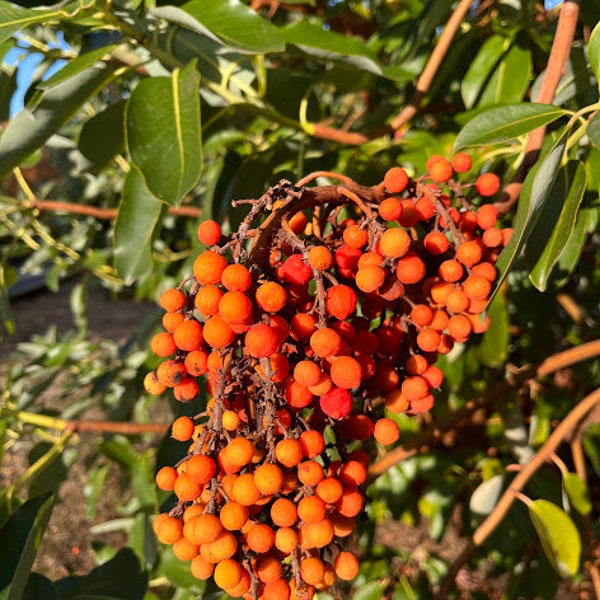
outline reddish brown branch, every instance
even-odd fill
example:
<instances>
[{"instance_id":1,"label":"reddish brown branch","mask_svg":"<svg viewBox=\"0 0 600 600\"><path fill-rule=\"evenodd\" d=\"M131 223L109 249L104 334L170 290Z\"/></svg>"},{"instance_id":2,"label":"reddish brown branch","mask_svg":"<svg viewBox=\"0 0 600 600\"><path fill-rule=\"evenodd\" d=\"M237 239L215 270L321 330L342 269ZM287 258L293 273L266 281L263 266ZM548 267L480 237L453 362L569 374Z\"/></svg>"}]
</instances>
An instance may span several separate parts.
<instances>
[{"instance_id":1,"label":"reddish brown branch","mask_svg":"<svg viewBox=\"0 0 600 600\"><path fill-rule=\"evenodd\" d=\"M360 145L369 141L368 137L360 133L344 131L336 129L322 123L314 123L312 125L313 129L311 135L316 138L330 140L349 145Z\"/></svg>"},{"instance_id":2,"label":"reddish brown branch","mask_svg":"<svg viewBox=\"0 0 600 600\"><path fill-rule=\"evenodd\" d=\"M565 0L561 7L555 36L553 42L546 70L538 95L534 102L548 104L552 102L559 82L564 74L568 61L578 19L580 0ZM517 201L520 195L523 183L527 174L538 159L546 128L542 126L529 134L526 146L524 159L513 179L504 189L501 200L495 204L499 212L504 213L508 212Z\"/></svg>"},{"instance_id":3,"label":"reddish brown branch","mask_svg":"<svg viewBox=\"0 0 600 600\"><path fill-rule=\"evenodd\" d=\"M69 213L90 216L100 220L110 220L115 219L118 213L118 209L114 208L102 208L75 203L51 200L40 200L36 199L29 203L30 206L39 210L43 210ZM192 206L182 206L178 207L169 207L168 214L193 218L198 218L202 212L200 208Z\"/></svg>"},{"instance_id":4,"label":"reddish brown branch","mask_svg":"<svg viewBox=\"0 0 600 600\"><path fill-rule=\"evenodd\" d=\"M471 0L461 0L455 9L444 29L426 65L417 82L415 92L410 102L391 122L391 127L395 130L397 130L410 121L417 112L425 95L428 91L458 29L462 21L466 15L472 3Z\"/></svg>"}]
</instances>

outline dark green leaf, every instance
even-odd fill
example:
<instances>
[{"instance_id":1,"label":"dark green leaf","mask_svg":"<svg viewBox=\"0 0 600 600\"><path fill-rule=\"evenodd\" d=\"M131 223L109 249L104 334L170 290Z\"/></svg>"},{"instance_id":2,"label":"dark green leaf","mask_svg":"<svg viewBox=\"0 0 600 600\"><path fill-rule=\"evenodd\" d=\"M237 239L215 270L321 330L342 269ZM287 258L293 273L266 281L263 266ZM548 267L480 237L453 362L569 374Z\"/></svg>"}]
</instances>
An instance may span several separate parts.
<instances>
[{"instance_id":1,"label":"dark green leaf","mask_svg":"<svg viewBox=\"0 0 600 600\"><path fill-rule=\"evenodd\" d=\"M100 91L115 75L116 66L107 66L102 64L88 69L45 92L36 100L35 104L20 111L9 123L0 140L0 177L16 167L77 113L83 103Z\"/></svg>"},{"instance_id":2,"label":"dark green leaf","mask_svg":"<svg viewBox=\"0 0 600 600\"><path fill-rule=\"evenodd\" d=\"M166 576L172 584L182 587L189 587L199 583L197 579L191 574L189 566L180 561L174 554L171 545L162 552L159 568L159 572Z\"/></svg>"},{"instance_id":3,"label":"dark green leaf","mask_svg":"<svg viewBox=\"0 0 600 600\"><path fill-rule=\"evenodd\" d=\"M522 189L517 212L513 226L513 233L510 241L500 255L496 264L499 273L499 277L496 283L496 290L500 286L514 261L520 253L528 239L543 209L556 177L563 158L563 154L566 144L566 135L563 135L542 161L537 163L527 176Z\"/></svg>"},{"instance_id":4,"label":"dark green leaf","mask_svg":"<svg viewBox=\"0 0 600 600\"><path fill-rule=\"evenodd\" d=\"M568 241L575 229L577 215L585 190L587 177L584 163L580 161L572 161L561 168L550 193L547 205L553 204L552 199L558 194L560 210L558 217L551 222L545 217L553 212L545 208L532 233L526 249L526 260L527 258L527 250L539 243L538 248L543 250L530 273L530 279L539 291L545 291L550 274L558 261Z\"/></svg>"},{"instance_id":5,"label":"dark green leaf","mask_svg":"<svg viewBox=\"0 0 600 600\"><path fill-rule=\"evenodd\" d=\"M124 121L125 101L121 101L112 105L95 115L83 125L79 139L79 148L83 155L91 161L99 168L105 167L112 158L123 151L125 146L124 135Z\"/></svg>"},{"instance_id":6,"label":"dark green leaf","mask_svg":"<svg viewBox=\"0 0 600 600\"><path fill-rule=\"evenodd\" d=\"M598 208L594 207L583 206L578 212L574 230L563 250L559 258L558 263L559 269L565 276L571 274L577 265L582 252L587 240L587 235L595 231L596 227Z\"/></svg>"},{"instance_id":7,"label":"dark green leaf","mask_svg":"<svg viewBox=\"0 0 600 600\"><path fill-rule=\"evenodd\" d=\"M238 0L227 0L215 2L215 0L192 0L181 7L202 25L215 34L232 49L252 53L280 52L284 50L284 45L280 30Z\"/></svg>"},{"instance_id":8,"label":"dark green leaf","mask_svg":"<svg viewBox=\"0 0 600 600\"><path fill-rule=\"evenodd\" d=\"M566 473L563 478L563 486L569 500L570 505L582 515L586 516L592 511L592 504L590 499L588 487L584 481L575 473Z\"/></svg>"},{"instance_id":9,"label":"dark green leaf","mask_svg":"<svg viewBox=\"0 0 600 600\"><path fill-rule=\"evenodd\" d=\"M112 460L129 469L133 468L136 464L138 459L136 454L131 444L127 438L119 435L116 435L107 441L101 443L99 447L100 452Z\"/></svg>"},{"instance_id":10,"label":"dark green leaf","mask_svg":"<svg viewBox=\"0 0 600 600\"><path fill-rule=\"evenodd\" d=\"M600 423L592 423L586 432L583 439L583 447L585 452L589 459L593 469L596 475L600 476Z\"/></svg>"},{"instance_id":11,"label":"dark green leaf","mask_svg":"<svg viewBox=\"0 0 600 600\"><path fill-rule=\"evenodd\" d=\"M76 57L71 60L51 77L38 83L38 88L43 89L49 89L67 80L73 76L91 67L116 48L118 44L114 44L106 46L87 52Z\"/></svg>"},{"instance_id":12,"label":"dark green leaf","mask_svg":"<svg viewBox=\"0 0 600 600\"><path fill-rule=\"evenodd\" d=\"M147 587L148 575L141 569L139 561L134 552L129 547L121 550L109 561L91 571L88 575L79 577L75 576L65 578L57 581L55 585L61 600L143 600Z\"/></svg>"},{"instance_id":13,"label":"dark green leaf","mask_svg":"<svg viewBox=\"0 0 600 600\"><path fill-rule=\"evenodd\" d=\"M543 546L546 556L559 575L564 577L576 574L580 568L581 539L578 531L570 517L560 508L546 500L540 499L531 502L528 506L531 519Z\"/></svg>"},{"instance_id":14,"label":"dark green leaf","mask_svg":"<svg viewBox=\"0 0 600 600\"><path fill-rule=\"evenodd\" d=\"M177 206L188 191L195 185L200 176L202 161L199 84L200 80L195 64L192 63L183 69L174 69L171 78L163 77L148 78L140 82L131 95L126 112L127 144L133 162L139 169L151 193L162 201Z\"/></svg>"},{"instance_id":15,"label":"dark green leaf","mask_svg":"<svg viewBox=\"0 0 600 600\"><path fill-rule=\"evenodd\" d=\"M518 104L494 108L480 113L465 125L457 137L455 143L456 149L483 144L491 144L511 140L556 120L567 113L563 110L552 105L531 103L529 104Z\"/></svg>"},{"instance_id":16,"label":"dark green leaf","mask_svg":"<svg viewBox=\"0 0 600 600\"><path fill-rule=\"evenodd\" d=\"M592 117L589 122L587 126L586 132L590 140L596 147L600 149L600 113L596 112Z\"/></svg>"},{"instance_id":17,"label":"dark green leaf","mask_svg":"<svg viewBox=\"0 0 600 600\"><path fill-rule=\"evenodd\" d=\"M592 32L589 40L588 51L589 60L592 68L595 74L597 79L600 80L600 22L594 28Z\"/></svg>"},{"instance_id":18,"label":"dark green leaf","mask_svg":"<svg viewBox=\"0 0 600 600\"><path fill-rule=\"evenodd\" d=\"M6 600L21 600L27 581L33 563L54 504L54 497L48 493L36 497L26 502L9 518L0 531L0 583L0 592Z\"/></svg>"},{"instance_id":19,"label":"dark green leaf","mask_svg":"<svg viewBox=\"0 0 600 600\"><path fill-rule=\"evenodd\" d=\"M488 315L490 319L490 323L489 327L483 335L483 339L477 348L477 355L480 361L487 366L491 367L501 365L506 361L508 344L510 339L509 328L509 316L505 295L501 293L495 296L488 309Z\"/></svg>"},{"instance_id":20,"label":"dark green leaf","mask_svg":"<svg viewBox=\"0 0 600 600\"><path fill-rule=\"evenodd\" d=\"M17 88L17 71L15 69L8 73L3 70L0 71L0 122L9 120L10 112L10 102Z\"/></svg>"},{"instance_id":21,"label":"dark green leaf","mask_svg":"<svg viewBox=\"0 0 600 600\"><path fill-rule=\"evenodd\" d=\"M162 216L164 206L148 189L139 171L133 165L125 178L122 198L115 226L115 265L121 277L128 283L146 275L150 272L153 266L152 247L152 240Z\"/></svg>"}]
</instances>

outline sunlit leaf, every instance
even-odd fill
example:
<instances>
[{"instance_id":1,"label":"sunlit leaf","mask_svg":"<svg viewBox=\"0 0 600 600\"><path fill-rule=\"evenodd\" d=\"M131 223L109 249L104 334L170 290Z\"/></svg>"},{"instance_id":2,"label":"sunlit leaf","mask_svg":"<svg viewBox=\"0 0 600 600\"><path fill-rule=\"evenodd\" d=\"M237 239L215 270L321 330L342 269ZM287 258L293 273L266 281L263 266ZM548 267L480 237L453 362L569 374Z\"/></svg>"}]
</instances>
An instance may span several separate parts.
<instances>
[{"instance_id":1,"label":"sunlit leaf","mask_svg":"<svg viewBox=\"0 0 600 600\"><path fill-rule=\"evenodd\" d=\"M570 505L582 515L586 515L590 514L592 507L588 487L584 481L575 473L566 473L563 477L563 486L569 500Z\"/></svg>"},{"instance_id":2,"label":"sunlit leaf","mask_svg":"<svg viewBox=\"0 0 600 600\"><path fill-rule=\"evenodd\" d=\"M588 54L590 63L593 70L598 80L600 80L600 22L594 28L590 36L588 47Z\"/></svg>"},{"instance_id":3,"label":"sunlit leaf","mask_svg":"<svg viewBox=\"0 0 600 600\"><path fill-rule=\"evenodd\" d=\"M478 515L489 515L496 505L501 495L504 488L504 475L496 475L483 482L476 488L471 496L469 503L469 507L472 512Z\"/></svg>"}]
</instances>

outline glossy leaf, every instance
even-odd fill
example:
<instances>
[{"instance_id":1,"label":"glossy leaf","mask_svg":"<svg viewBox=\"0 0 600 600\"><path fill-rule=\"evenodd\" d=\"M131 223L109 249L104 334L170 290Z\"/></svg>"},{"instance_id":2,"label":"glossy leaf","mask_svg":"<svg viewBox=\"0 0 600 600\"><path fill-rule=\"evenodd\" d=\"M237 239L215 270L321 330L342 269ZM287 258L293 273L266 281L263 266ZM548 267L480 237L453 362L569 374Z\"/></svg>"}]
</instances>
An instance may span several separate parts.
<instances>
[{"instance_id":1,"label":"glossy leaf","mask_svg":"<svg viewBox=\"0 0 600 600\"><path fill-rule=\"evenodd\" d=\"M0 583L0 594L4 600L21 600L27 581L32 566L44 532L51 514L54 502L54 497L48 493L33 498L22 505L8 520L0 530Z\"/></svg>"},{"instance_id":2,"label":"glossy leaf","mask_svg":"<svg viewBox=\"0 0 600 600\"><path fill-rule=\"evenodd\" d=\"M582 515L589 515L592 509L592 504L590 498L588 486L586 484L576 473L566 473L563 477L563 487L567 495L570 505Z\"/></svg>"},{"instance_id":3,"label":"glossy leaf","mask_svg":"<svg viewBox=\"0 0 600 600\"><path fill-rule=\"evenodd\" d=\"M284 50L284 44L279 29L238 0L194 0L182 5L182 9L217 36L232 49L252 53L280 52Z\"/></svg>"},{"instance_id":4,"label":"glossy leaf","mask_svg":"<svg viewBox=\"0 0 600 600\"><path fill-rule=\"evenodd\" d=\"M49 89L67 80L73 76L93 66L117 47L117 43L111 45L96 49L80 55L71 60L52 76L47 79L42 81L38 84L38 88L43 89Z\"/></svg>"},{"instance_id":5,"label":"glossy leaf","mask_svg":"<svg viewBox=\"0 0 600 600\"><path fill-rule=\"evenodd\" d=\"M496 283L496 289L498 289L516 258L520 254L532 231L543 209L551 190L563 158L563 154L566 144L566 136L563 135L542 161L537 163L527 176L522 189L516 217L513 224L513 233L510 241L499 256L496 266L499 272L499 277Z\"/></svg>"},{"instance_id":6,"label":"glossy leaf","mask_svg":"<svg viewBox=\"0 0 600 600\"><path fill-rule=\"evenodd\" d=\"M570 517L560 508L546 500L540 499L531 502L528 506L530 516L541 542L547 558L559 575L564 577L573 575L578 572L580 564L581 548L581 540L579 532Z\"/></svg>"},{"instance_id":7,"label":"glossy leaf","mask_svg":"<svg viewBox=\"0 0 600 600\"><path fill-rule=\"evenodd\" d=\"M492 477L483 482L476 488L471 496L469 503L470 510L475 514L485 516L490 514L496 505L501 495L504 488L504 475L499 474Z\"/></svg>"},{"instance_id":8,"label":"glossy leaf","mask_svg":"<svg viewBox=\"0 0 600 600\"><path fill-rule=\"evenodd\" d=\"M504 294L500 293L495 296L488 309L488 315L490 319L490 323L489 327L483 335L482 341L477 348L477 355L480 361L484 364L491 367L503 364L506 361L508 344L510 339L509 328L509 317L507 303Z\"/></svg>"},{"instance_id":9,"label":"glossy leaf","mask_svg":"<svg viewBox=\"0 0 600 600\"><path fill-rule=\"evenodd\" d=\"M589 61L597 79L600 80L600 22L594 28L589 39L588 50Z\"/></svg>"},{"instance_id":10,"label":"glossy leaf","mask_svg":"<svg viewBox=\"0 0 600 600\"><path fill-rule=\"evenodd\" d=\"M0 122L9 120L10 110L10 103L13 95L17 88L17 71L7 72L3 70L0 70Z\"/></svg>"},{"instance_id":11,"label":"glossy leaf","mask_svg":"<svg viewBox=\"0 0 600 600\"><path fill-rule=\"evenodd\" d=\"M517 41L495 34L484 43L471 64L461 83L461 92L466 108L473 108L476 104L480 106L494 104L519 102L523 97L528 85L531 73L531 58L529 50L520 46Z\"/></svg>"},{"instance_id":12,"label":"glossy leaf","mask_svg":"<svg viewBox=\"0 0 600 600\"><path fill-rule=\"evenodd\" d=\"M200 81L194 62L183 69L174 69L171 78L163 77L148 78L140 82L131 95L126 112L126 133L128 148L133 162L138 168L151 194L170 205L178 205L182 199L196 183L200 177L202 162L199 85Z\"/></svg>"},{"instance_id":13,"label":"glossy leaf","mask_svg":"<svg viewBox=\"0 0 600 600\"><path fill-rule=\"evenodd\" d=\"M491 144L511 140L550 123L567 114L564 110L551 105L530 103L531 104L517 104L493 108L480 113L465 125L456 138L455 145L456 149L484 144Z\"/></svg>"},{"instance_id":14,"label":"glossy leaf","mask_svg":"<svg viewBox=\"0 0 600 600\"><path fill-rule=\"evenodd\" d=\"M153 266L152 247L152 240L162 216L164 204L159 201L148 189L139 171L133 165L125 178L123 193L115 226L114 240L115 252L115 265L120 275L126 283L130 283L150 272Z\"/></svg>"},{"instance_id":15,"label":"glossy leaf","mask_svg":"<svg viewBox=\"0 0 600 600\"><path fill-rule=\"evenodd\" d=\"M575 229L577 214L585 191L587 178L584 164L579 161L572 161L560 170L549 196L547 206L551 204L554 197L558 196L560 211L556 220L548 222L547 216L552 215L552 211L545 209L534 229L530 238L527 248L535 247L537 241L541 244L537 248L543 250L532 269L530 273L530 279L539 291L545 291L550 274L557 263L568 241Z\"/></svg>"},{"instance_id":16,"label":"glossy leaf","mask_svg":"<svg viewBox=\"0 0 600 600\"><path fill-rule=\"evenodd\" d=\"M600 149L600 113L596 112L592 117L589 122L587 126L586 133L590 140L596 147Z\"/></svg>"},{"instance_id":17,"label":"glossy leaf","mask_svg":"<svg viewBox=\"0 0 600 600\"><path fill-rule=\"evenodd\" d=\"M100 91L115 75L116 66L109 66L102 64L85 70L36 97L35 103L19 112L9 123L0 139L0 177L4 175L17 166L33 152L44 144L47 139L55 133L77 113L83 103Z\"/></svg>"},{"instance_id":18,"label":"glossy leaf","mask_svg":"<svg viewBox=\"0 0 600 600\"><path fill-rule=\"evenodd\" d=\"M124 121L125 101L121 101L111 105L88 120L82 127L78 143L80 151L86 158L94 163L97 168L105 167L113 157L124 151L125 146L124 133Z\"/></svg>"}]
</instances>

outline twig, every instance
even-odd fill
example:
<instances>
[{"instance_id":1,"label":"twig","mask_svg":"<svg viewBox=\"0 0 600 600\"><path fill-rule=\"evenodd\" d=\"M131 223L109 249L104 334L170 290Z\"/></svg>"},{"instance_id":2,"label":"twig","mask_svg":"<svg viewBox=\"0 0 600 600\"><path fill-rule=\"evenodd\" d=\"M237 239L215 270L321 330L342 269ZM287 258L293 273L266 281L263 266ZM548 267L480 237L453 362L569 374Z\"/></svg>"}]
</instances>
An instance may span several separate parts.
<instances>
[{"instance_id":1,"label":"twig","mask_svg":"<svg viewBox=\"0 0 600 600\"><path fill-rule=\"evenodd\" d=\"M586 397L564 418L541 448L516 476L492 512L480 525L450 567L449 571L436 592L439 597L444 597L450 584L464 563L468 561L476 549L483 544L500 523L508 511L517 496L537 470L545 463L560 444L564 441L577 425L594 406L600 402L600 387Z\"/></svg>"},{"instance_id":2,"label":"twig","mask_svg":"<svg viewBox=\"0 0 600 600\"><path fill-rule=\"evenodd\" d=\"M308 134L315 138L331 140L348 145L361 145L369 141L368 137L360 133L344 131L336 129L322 123L307 123L304 128Z\"/></svg>"},{"instance_id":3,"label":"twig","mask_svg":"<svg viewBox=\"0 0 600 600\"><path fill-rule=\"evenodd\" d=\"M439 68L461 23L468 11L472 3L471 0L461 0L455 9L444 29L426 65L417 82L415 92L409 103L391 122L391 126L394 130L398 130L404 125L411 120L418 110L424 97L428 91Z\"/></svg>"},{"instance_id":4,"label":"twig","mask_svg":"<svg viewBox=\"0 0 600 600\"><path fill-rule=\"evenodd\" d=\"M600 355L600 340L595 340L556 354L548 358L536 367L531 367L518 372L512 380L504 382L492 388L485 394L470 401L464 406L441 421L428 427L419 435L406 444L393 449L371 466L369 470L369 476L371 480L382 474L395 465L425 449L445 432L453 428L461 421L469 417L476 411L492 404L503 398L511 390L519 387L526 381L532 378L539 378L574 364Z\"/></svg>"},{"instance_id":5,"label":"twig","mask_svg":"<svg viewBox=\"0 0 600 600\"><path fill-rule=\"evenodd\" d=\"M552 102L559 82L565 71L574 37L579 11L580 0L565 0L561 7L558 21L557 30L553 42L544 78L535 102L548 104ZM502 199L494 204L500 213L507 213L518 200L526 175L538 159L546 129L545 125L530 133L526 145L524 158L512 181L503 190Z\"/></svg>"}]
</instances>

